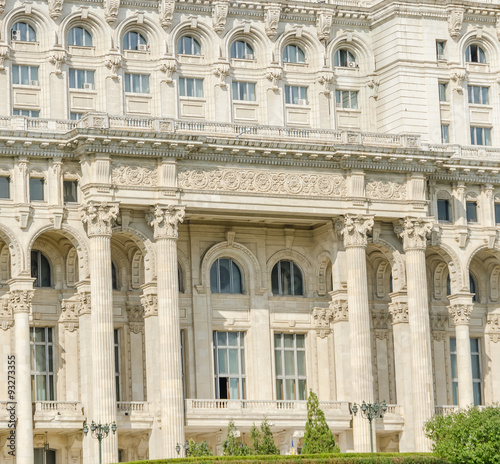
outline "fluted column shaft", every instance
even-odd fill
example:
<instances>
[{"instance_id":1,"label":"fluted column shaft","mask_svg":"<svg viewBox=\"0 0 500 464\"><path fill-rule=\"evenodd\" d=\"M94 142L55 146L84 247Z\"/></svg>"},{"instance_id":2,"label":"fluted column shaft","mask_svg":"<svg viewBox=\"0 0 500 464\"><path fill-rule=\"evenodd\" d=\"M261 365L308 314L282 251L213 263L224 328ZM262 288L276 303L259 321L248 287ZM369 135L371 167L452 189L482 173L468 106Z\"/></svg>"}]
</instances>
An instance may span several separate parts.
<instances>
[{"instance_id":1,"label":"fluted column shaft","mask_svg":"<svg viewBox=\"0 0 500 464\"><path fill-rule=\"evenodd\" d=\"M349 314L351 364L352 388L352 401L358 403L365 402L374 403L374 389L370 324L370 312L368 296L366 258L367 235L373 226L374 221L371 217L347 215L341 224L336 226L344 236L344 245L346 249L347 269L347 290ZM369 422L359 415L353 417L353 429L354 451L359 452L371 452ZM376 449L375 438L374 434L374 449Z\"/></svg>"},{"instance_id":2,"label":"fluted column shaft","mask_svg":"<svg viewBox=\"0 0 500 464\"><path fill-rule=\"evenodd\" d=\"M177 264L177 247L178 225L184 218L184 207L176 206L157 206L148 216L149 223L153 226L157 250L157 286L158 308L158 328L160 344L159 359L161 370L160 384L161 412L161 426L164 458L172 458L177 457L176 444L185 442L184 429L184 400L183 396L181 354L180 323Z\"/></svg>"},{"instance_id":3,"label":"fluted column shaft","mask_svg":"<svg viewBox=\"0 0 500 464\"><path fill-rule=\"evenodd\" d=\"M113 301L112 294L111 249L111 228L118 211L118 206L104 203L97 205L93 203L82 208L83 219L87 224L87 231L89 238L90 287L91 299L91 314L92 366L93 370L92 387L92 410L86 420L102 424L110 424L116 421L116 389L114 343ZM110 432L107 438L102 440L102 460L103 464L118 462L118 442L117 435Z\"/></svg>"},{"instance_id":4,"label":"fluted column shaft","mask_svg":"<svg viewBox=\"0 0 500 464\"><path fill-rule=\"evenodd\" d=\"M410 330L412 361L413 405L415 443L415 451L430 451L431 441L425 436L424 425L434 414L434 400L429 313L425 253L427 237L433 225L428 220L408 218L396 225L396 233L402 237L406 260L407 289L408 303L408 315Z\"/></svg>"}]
</instances>

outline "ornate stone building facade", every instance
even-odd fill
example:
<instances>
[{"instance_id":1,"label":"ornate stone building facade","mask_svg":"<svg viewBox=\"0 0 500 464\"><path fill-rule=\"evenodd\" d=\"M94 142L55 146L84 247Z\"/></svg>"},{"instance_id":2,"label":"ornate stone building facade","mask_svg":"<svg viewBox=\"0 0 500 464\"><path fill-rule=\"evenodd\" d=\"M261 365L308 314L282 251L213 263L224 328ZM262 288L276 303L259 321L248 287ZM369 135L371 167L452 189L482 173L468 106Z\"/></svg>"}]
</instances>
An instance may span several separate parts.
<instances>
[{"instance_id":1,"label":"ornate stone building facade","mask_svg":"<svg viewBox=\"0 0 500 464\"><path fill-rule=\"evenodd\" d=\"M0 0L0 431L0 461L11 464L96 463L97 441L82 433L84 422L117 423L118 431L103 441L103 462L176 456L186 438L205 440L219 454L228 421L233 419L244 441L252 424L267 417L283 454L302 445L307 391L315 390L342 450L370 451L369 422L351 415L352 402L387 400L387 415L376 423L374 437L378 450L429 450L422 426L427 419L460 406L500 402L500 246L497 238L500 214L500 102L500 7L489 2L343 0L339 2L235 0L22 1ZM14 460L11 426L16 425Z\"/></svg>"}]
</instances>

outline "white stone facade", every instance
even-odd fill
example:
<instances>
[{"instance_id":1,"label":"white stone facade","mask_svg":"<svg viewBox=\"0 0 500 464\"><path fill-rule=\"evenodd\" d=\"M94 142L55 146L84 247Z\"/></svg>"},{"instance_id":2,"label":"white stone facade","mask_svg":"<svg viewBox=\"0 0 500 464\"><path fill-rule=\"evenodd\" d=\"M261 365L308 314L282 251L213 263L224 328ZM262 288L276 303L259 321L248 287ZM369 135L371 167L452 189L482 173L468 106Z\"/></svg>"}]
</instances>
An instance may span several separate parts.
<instances>
[{"instance_id":1,"label":"white stone facade","mask_svg":"<svg viewBox=\"0 0 500 464\"><path fill-rule=\"evenodd\" d=\"M430 447L421 427L431 415L474 403L485 405L500 401L500 174L500 7L489 2L295 1L164 0L84 2L0 1L0 463L96 463L98 441L82 433L84 422L117 423L118 431L103 441L103 462L177 456L176 446L189 438L206 441L219 454L228 421L233 420L245 441L251 426L267 417L283 454L300 449L306 417L305 391L317 391L323 410L342 450L370 451L369 422L351 414L351 404L387 400L386 417L376 421L374 436L377 450L424 451ZM10 453L11 395L16 403L16 460ZM9 356L15 356L15 394L9 384ZM50 451L45 462L41 450L48 441Z\"/></svg>"}]
</instances>

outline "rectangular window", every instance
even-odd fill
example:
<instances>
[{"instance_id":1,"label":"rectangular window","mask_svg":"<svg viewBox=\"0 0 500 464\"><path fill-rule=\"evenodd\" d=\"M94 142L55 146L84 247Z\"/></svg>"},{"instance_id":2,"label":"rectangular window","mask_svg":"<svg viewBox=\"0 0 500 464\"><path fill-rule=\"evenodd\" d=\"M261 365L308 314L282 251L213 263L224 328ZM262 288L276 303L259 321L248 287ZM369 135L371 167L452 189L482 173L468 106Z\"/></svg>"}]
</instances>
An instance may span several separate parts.
<instances>
[{"instance_id":1,"label":"rectangular window","mask_svg":"<svg viewBox=\"0 0 500 464\"><path fill-rule=\"evenodd\" d=\"M38 76L38 66L34 66L12 65L12 77L14 85L32 85L37 86L39 85Z\"/></svg>"},{"instance_id":2,"label":"rectangular window","mask_svg":"<svg viewBox=\"0 0 500 464\"><path fill-rule=\"evenodd\" d=\"M94 77L95 71L85 70L69 69L69 84L71 89L79 89L94 90Z\"/></svg>"},{"instance_id":3,"label":"rectangular window","mask_svg":"<svg viewBox=\"0 0 500 464\"><path fill-rule=\"evenodd\" d=\"M54 357L53 351L54 347L53 340L53 329L50 327L30 327L31 372L32 394L33 401L54 401L54 394L55 390L54 381L54 367L53 363Z\"/></svg>"},{"instance_id":4,"label":"rectangular window","mask_svg":"<svg viewBox=\"0 0 500 464\"><path fill-rule=\"evenodd\" d=\"M436 51L437 59L440 60L445 60L445 50L446 42L444 41L436 41Z\"/></svg>"},{"instance_id":5,"label":"rectangular window","mask_svg":"<svg viewBox=\"0 0 500 464\"><path fill-rule=\"evenodd\" d=\"M244 399L246 396L245 362L244 343L244 332L225 332L213 331L215 383L216 398L220 399Z\"/></svg>"},{"instance_id":6,"label":"rectangular window","mask_svg":"<svg viewBox=\"0 0 500 464\"><path fill-rule=\"evenodd\" d=\"M447 100L447 90L448 84L446 83L440 83L438 84L439 88L439 101L442 102L446 102Z\"/></svg>"},{"instance_id":7,"label":"rectangular window","mask_svg":"<svg viewBox=\"0 0 500 464\"><path fill-rule=\"evenodd\" d=\"M179 80L179 95L182 97L190 97L203 98L203 79L189 78L180 77Z\"/></svg>"},{"instance_id":8,"label":"rectangular window","mask_svg":"<svg viewBox=\"0 0 500 464\"><path fill-rule=\"evenodd\" d=\"M39 117L39 112L38 110L18 109L13 109L13 115L16 116L36 117Z\"/></svg>"},{"instance_id":9,"label":"rectangular window","mask_svg":"<svg viewBox=\"0 0 500 464\"><path fill-rule=\"evenodd\" d=\"M71 112L70 115L70 119L73 120L77 121L81 119L83 115L83 113Z\"/></svg>"},{"instance_id":10,"label":"rectangular window","mask_svg":"<svg viewBox=\"0 0 500 464\"><path fill-rule=\"evenodd\" d=\"M233 82L232 85L233 100L244 101L256 101L255 88L255 83L243 82Z\"/></svg>"},{"instance_id":11,"label":"rectangular window","mask_svg":"<svg viewBox=\"0 0 500 464\"><path fill-rule=\"evenodd\" d=\"M500 224L500 203L495 203L495 207L494 205L495 211L495 222L496 224Z\"/></svg>"},{"instance_id":12,"label":"rectangular window","mask_svg":"<svg viewBox=\"0 0 500 464\"><path fill-rule=\"evenodd\" d=\"M63 182L63 195L64 203L74 203L78 201L77 198L77 185L78 185L77 181L71 180L66 180L64 181Z\"/></svg>"},{"instance_id":13,"label":"rectangular window","mask_svg":"<svg viewBox=\"0 0 500 464\"><path fill-rule=\"evenodd\" d=\"M467 222L472 223L478 222L477 221L477 203L474 201L467 201L466 204L466 214Z\"/></svg>"},{"instance_id":14,"label":"rectangular window","mask_svg":"<svg viewBox=\"0 0 500 464\"><path fill-rule=\"evenodd\" d=\"M445 124L442 124L441 127L441 135L442 143L449 143L449 125Z\"/></svg>"},{"instance_id":15,"label":"rectangular window","mask_svg":"<svg viewBox=\"0 0 500 464\"><path fill-rule=\"evenodd\" d=\"M303 105L307 105L307 87L301 86L285 86L285 100L286 104Z\"/></svg>"},{"instance_id":16,"label":"rectangular window","mask_svg":"<svg viewBox=\"0 0 500 464\"><path fill-rule=\"evenodd\" d=\"M478 145L491 146L491 129L482 127L470 127L471 141L471 145Z\"/></svg>"},{"instance_id":17,"label":"rectangular window","mask_svg":"<svg viewBox=\"0 0 500 464\"><path fill-rule=\"evenodd\" d=\"M305 400L307 388L306 381L305 334L290 334L276 333L274 337L275 345L275 363L277 400Z\"/></svg>"},{"instance_id":18,"label":"rectangular window","mask_svg":"<svg viewBox=\"0 0 500 464\"><path fill-rule=\"evenodd\" d=\"M42 178L30 178L29 181L30 197L30 201L44 201L44 179Z\"/></svg>"},{"instance_id":19,"label":"rectangular window","mask_svg":"<svg viewBox=\"0 0 500 464\"><path fill-rule=\"evenodd\" d=\"M449 200L445 199L438 199L437 203L438 209L438 221L449 222L450 220L450 205Z\"/></svg>"},{"instance_id":20,"label":"rectangular window","mask_svg":"<svg viewBox=\"0 0 500 464\"><path fill-rule=\"evenodd\" d=\"M133 74L125 73L125 92L132 93L149 93L149 75L137 74Z\"/></svg>"},{"instance_id":21,"label":"rectangular window","mask_svg":"<svg viewBox=\"0 0 500 464\"><path fill-rule=\"evenodd\" d=\"M472 373L473 390L474 400L474 406L481 405L483 401L482 396L482 381L481 376L480 353L480 342L479 338L470 338ZM451 364L452 378L452 384L453 404L457 405L459 393L458 388L457 359L456 338L451 336L450 341Z\"/></svg>"},{"instance_id":22,"label":"rectangular window","mask_svg":"<svg viewBox=\"0 0 500 464\"><path fill-rule=\"evenodd\" d=\"M481 104L486 105L489 103L488 94L488 87L476 86L472 86L468 85L468 99L469 103L474 104Z\"/></svg>"},{"instance_id":23,"label":"rectangular window","mask_svg":"<svg viewBox=\"0 0 500 464\"><path fill-rule=\"evenodd\" d=\"M336 106L340 108L358 109L358 91L344 90L336 90Z\"/></svg>"},{"instance_id":24,"label":"rectangular window","mask_svg":"<svg viewBox=\"0 0 500 464\"><path fill-rule=\"evenodd\" d=\"M115 375L116 397L116 401L121 401L121 393L120 370L120 361L119 338L119 330L114 328L114 349L115 371Z\"/></svg>"},{"instance_id":25,"label":"rectangular window","mask_svg":"<svg viewBox=\"0 0 500 464\"><path fill-rule=\"evenodd\" d=\"M0 198L5 199L10 199L10 177L6 176L0 176Z\"/></svg>"}]
</instances>

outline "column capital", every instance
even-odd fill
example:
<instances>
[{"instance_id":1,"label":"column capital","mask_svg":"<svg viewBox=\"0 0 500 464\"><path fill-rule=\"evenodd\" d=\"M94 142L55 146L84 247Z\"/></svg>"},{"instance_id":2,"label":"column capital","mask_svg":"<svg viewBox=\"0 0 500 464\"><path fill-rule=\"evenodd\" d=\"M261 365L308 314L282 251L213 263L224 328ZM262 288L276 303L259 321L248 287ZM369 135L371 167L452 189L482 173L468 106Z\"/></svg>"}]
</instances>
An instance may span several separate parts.
<instances>
[{"instance_id":1,"label":"column capital","mask_svg":"<svg viewBox=\"0 0 500 464\"><path fill-rule=\"evenodd\" d=\"M500 340L500 314L491 313L487 315L486 333L489 334L490 340L495 343L498 343Z\"/></svg>"},{"instance_id":2,"label":"column capital","mask_svg":"<svg viewBox=\"0 0 500 464\"><path fill-rule=\"evenodd\" d=\"M406 218L398 220L394 227L395 232L403 241L403 247L405 251L410 250L425 250L427 245L427 239L433 227L433 220L428 218L420 218L406 217Z\"/></svg>"},{"instance_id":3,"label":"column capital","mask_svg":"<svg viewBox=\"0 0 500 464\"><path fill-rule=\"evenodd\" d=\"M452 304L447 307L450 314L454 317L454 321L455 325L469 325L470 319L470 315L473 310L473 304Z\"/></svg>"},{"instance_id":4,"label":"column capital","mask_svg":"<svg viewBox=\"0 0 500 464\"><path fill-rule=\"evenodd\" d=\"M334 220L336 231L343 236L344 244L345 247L366 247L368 236L372 229L374 224L374 220L373 216L346 214L347 215Z\"/></svg>"},{"instance_id":5,"label":"column capital","mask_svg":"<svg viewBox=\"0 0 500 464\"><path fill-rule=\"evenodd\" d=\"M148 294L144 294L141 298L141 303L143 306L144 310L143 319L154 316L158 316L158 301L157 294L150 293Z\"/></svg>"},{"instance_id":6,"label":"column capital","mask_svg":"<svg viewBox=\"0 0 500 464\"><path fill-rule=\"evenodd\" d=\"M346 291L335 291L330 293L331 297L332 295L332 300L329 305L330 310L332 311L332 315L333 323L340 322L347 322L349 319L348 303Z\"/></svg>"},{"instance_id":7,"label":"column capital","mask_svg":"<svg viewBox=\"0 0 500 464\"><path fill-rule=\"evenodd\" d=\"M71 332L75 331L79 327L78 320L79 310L79 306L78 295L77 298L73 298L62 300L61 305L61 314L59 318L59 322L63 323L65 329Z\"/></svg>"},{"instance_id":8,"label":"column capital","mask_svg":"<svg viewBox=\"0 0 500 464\"><path fill-rule=\"evenodd\" d=\"M118 203L111 203L103 202L99 203L92 201L80 206L81 221L87 225L87 234L89 237L98 236L111 236L113 224L117 217L119 210Z\"/></svg>"},{"instance_id":9,"label":"column capital","mask_svg":"<svg viewBox=\"0 0 500 464\"><path fill-rule=\"evenodd\" d=\"M30 313L31 309L31 302L34 295L34 290L11 290L9 293L9 308L14 314L19 313Z\"/></svg>"},{"instance_id":10,"label":"column capital","mask_svg":"<svg viewBox=\"0 0 500 464\"><path fill-rule=\"evenodd\" d=\"M91 295L90 291L82 291L78 293L78 298L79 302L78 311L79 316L85 315L87 314L91 314Z\"/></svg>"},{"instance_id":11,"label":"column capital","mask_svg":"<svg viewBox=\"0 0 500 464\"><path fill-rule=\"evenodd\" d=\"M330 323L333 317L332 309L326 308L314 307L312 311L312 317L316 332L320 338L324 338L330 334L331 330Z\"/></svg>"},{"instance_id":12,"label":"column capital","mask_svg":"<svg viewBox=\"0 0 500 464\"><path fill-rule=\"evenodd\" d=\"M408 303L400 301L393 301L388 305L389 312L392 317L392 323L393 325L401 323L409 323L408 314Z\"/></svg>"},{"instance_id":13,"label":"column capital","mask_svg":"<svg viewBox=\"0 0 500 464\"><path fill-rule=\"evenodd\" d=\"M146 214L146 219L149 225L153 227L155 240L164 239L177 239L178 235L178 225L183 222L185 214L185 207L181 205L169 205L165 206L158 204Z\"/></svg>"}]
</instances>

